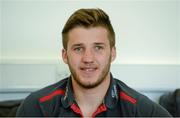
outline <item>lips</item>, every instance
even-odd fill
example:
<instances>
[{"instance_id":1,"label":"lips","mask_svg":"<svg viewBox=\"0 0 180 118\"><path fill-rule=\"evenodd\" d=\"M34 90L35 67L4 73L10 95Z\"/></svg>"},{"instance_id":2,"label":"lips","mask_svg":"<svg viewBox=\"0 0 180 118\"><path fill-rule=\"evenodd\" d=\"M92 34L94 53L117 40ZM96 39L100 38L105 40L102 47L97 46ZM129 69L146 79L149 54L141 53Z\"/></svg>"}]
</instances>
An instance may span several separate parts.
<instances>
[{"instance_id":1,"label":"lips","mask_svg":"<svg viewBox=\"0 0 180 118\"><path fill-rule=\"evenodd\" d=\"M80 66L80 69L83 73L87 74L91 74L97 70L98 68L95 66L82 66L81 68Z\"/></svg>"},{"instance_id":2,"label":"lips","mask_svg":"<svg viewBox=\"0 0 180 118\"><path fill-rule=\"evenodd\" d=\"M81 68L82 71L91 72L96 70L98 68Z\"/></svg>"}]
</instances>

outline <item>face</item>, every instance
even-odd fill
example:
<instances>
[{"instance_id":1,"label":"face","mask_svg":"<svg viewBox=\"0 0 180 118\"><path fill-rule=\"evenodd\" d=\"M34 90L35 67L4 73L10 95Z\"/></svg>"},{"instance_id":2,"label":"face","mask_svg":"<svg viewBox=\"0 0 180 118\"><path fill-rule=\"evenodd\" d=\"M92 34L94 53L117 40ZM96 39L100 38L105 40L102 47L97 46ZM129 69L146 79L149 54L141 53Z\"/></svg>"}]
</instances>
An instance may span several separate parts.
<instances>
[{"instance_id":1,"label":"face","mask_svg":"<svg viewBox=\"0 0 180 118\"><path fill-rule=\"evenodd\" d=\"M110 72L109 71L111 62L115 59L116 54L115 47L110 48L110 44L108 38L108 33L106 29L102 27L86 28L80 27L79 27L72 29L68 34L68 39L67 50L63 50L62 52L62 56L65 63L67 63L71 72L71 76L73 80L72 82L75 82L80 86L84 88L93 88L99 85L108 77L109 77Z\"/></svg>"}]
</instances>

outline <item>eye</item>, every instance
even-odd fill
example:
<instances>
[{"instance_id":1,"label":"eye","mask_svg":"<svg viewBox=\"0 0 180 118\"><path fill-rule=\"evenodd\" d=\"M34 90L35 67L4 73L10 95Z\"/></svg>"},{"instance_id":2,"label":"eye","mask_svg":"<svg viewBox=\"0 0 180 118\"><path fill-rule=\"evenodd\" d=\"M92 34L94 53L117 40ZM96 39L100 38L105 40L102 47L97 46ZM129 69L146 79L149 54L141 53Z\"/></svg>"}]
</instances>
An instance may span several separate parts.
<instances>
[{"instance_id":1,"label":"eye","mask_svg":"<svg viewBox=\"0 0 180 118\"><path fill-rule=\"evenodd\" d=\"M105 49L101 46L97 46L96 45L95 50L100 51L98 50L102 50Z\"/></svg>"},{"instance_id":2,"label":"eye","mask_svg":"<svg viewBox=\"0 0 180 118\"><path fill-rule=\"evenodd\" d=\"M77 47L73 49L75 50L74 51L79 53L80 52L84 51L83 50L83 48L81 47Z\"/></svg>"}]
</instances>

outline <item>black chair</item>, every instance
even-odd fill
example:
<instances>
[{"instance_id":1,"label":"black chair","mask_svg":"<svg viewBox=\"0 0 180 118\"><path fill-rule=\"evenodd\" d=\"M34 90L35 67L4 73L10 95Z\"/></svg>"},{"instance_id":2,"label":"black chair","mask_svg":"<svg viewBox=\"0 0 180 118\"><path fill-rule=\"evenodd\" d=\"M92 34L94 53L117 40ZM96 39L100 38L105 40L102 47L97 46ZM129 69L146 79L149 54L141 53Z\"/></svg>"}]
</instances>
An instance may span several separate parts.
<instances>
[{"instance_id":1,"label":"black chair","mask_svg":"<svg viewBox=\"0 0 180 118\"><path fill-rule=\"evenodd\" d=\"M169 111L170 114L175 117L180 117L180 89L177 89L173 92L167 93L161 96L159 102L160 105L164 107L167 111Z\"/></svg>"},{"instance_id":2,"label":"black chair","mask_svg":"<svg viewBox=\"0 0 180 118\"><path fill-rule=\"evenodd\" d=\"M7 100L5 101L0 101L0 117L15 117L16 115L17 110L23 100Z\"/></svg>"}]
</instances>

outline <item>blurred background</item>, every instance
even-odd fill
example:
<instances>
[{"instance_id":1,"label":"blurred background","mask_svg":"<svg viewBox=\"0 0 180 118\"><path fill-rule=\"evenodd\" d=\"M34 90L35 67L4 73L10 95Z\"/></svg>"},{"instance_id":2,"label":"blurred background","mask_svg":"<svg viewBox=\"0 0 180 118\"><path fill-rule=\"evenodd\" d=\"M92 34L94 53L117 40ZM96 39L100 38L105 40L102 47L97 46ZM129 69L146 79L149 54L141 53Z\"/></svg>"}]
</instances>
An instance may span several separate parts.
<instances>
[{"instance_id":1,"label":"blurred background","mask_svg":"<svg viewBox=\"0 0 180 118\"><path fill-rule=\"evenodd\" d=\"M1 0L0 3L0 100L9 100L25 98L29 93L54 83L70 75L69 74L68 67L62 62L61 53L62 48L61 39L62 41L61 33L63 26L71 14L76 10L80 8L99 8L104 10L109 15L116 34L117 59L112 63L111 71L115 78L117 78L121 80L131 87L144 94L157 103L159 98L163 94L175 90L176 88L180 88L180 35L180 0Z\"/></svg>"}]
</instances>

